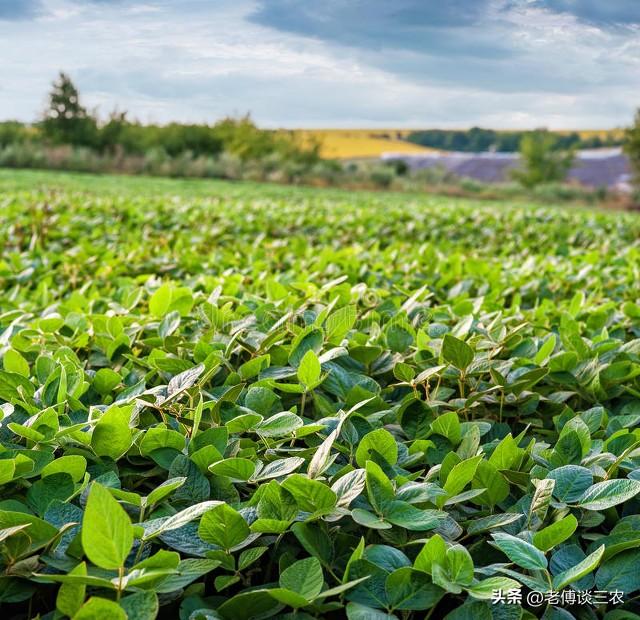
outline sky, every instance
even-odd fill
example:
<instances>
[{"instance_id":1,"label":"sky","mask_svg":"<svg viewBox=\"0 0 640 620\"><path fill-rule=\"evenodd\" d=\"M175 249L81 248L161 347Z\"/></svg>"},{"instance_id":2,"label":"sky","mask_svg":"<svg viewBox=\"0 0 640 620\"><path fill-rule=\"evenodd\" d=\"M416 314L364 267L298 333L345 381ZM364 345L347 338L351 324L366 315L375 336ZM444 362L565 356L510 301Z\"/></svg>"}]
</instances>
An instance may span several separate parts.
<instances>
[{"instance_id":1,"label":"sky","mask_svg":"<svg viewBox=\"0 0 640 620\"><path fill-rule=\"evenodd\" d=\"M628 125L640 101L640 0L39 0L0 0L0 119L36 120L45 108L47 91L60 70L67 72L79 88L82 102L103 117L116 108L143 122L212 122L224 116L250 113L259 125L267 127L373 127L442 128L478 126L500 128L602 129Z\"/></svg>"}]
</instances>

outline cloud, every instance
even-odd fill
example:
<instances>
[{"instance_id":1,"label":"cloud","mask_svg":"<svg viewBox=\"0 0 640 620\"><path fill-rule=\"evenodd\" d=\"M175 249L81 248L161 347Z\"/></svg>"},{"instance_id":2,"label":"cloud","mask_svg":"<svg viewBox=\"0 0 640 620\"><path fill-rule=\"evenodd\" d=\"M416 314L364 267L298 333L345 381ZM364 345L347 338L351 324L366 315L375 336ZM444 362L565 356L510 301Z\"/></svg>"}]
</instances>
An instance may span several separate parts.
<instances>
[{"instance_id":1,"label":"cloud","mask_svg":"<svg viewBox=\"0 0 640 620\"><path fill-rule=\"evenodd\" d=\"M455 53L457 49L468 50L465 40L465 31L483 22L491 11L495 0L396 0L392 2L385 0L329 0L321 3L303 2L296 0L262 0L249 18L256 23L282 31L349 46L377 51L388 49L421 52L427 51ZM475 47L476 53L483 54L501 49L500 41L477 41L481 44Z\"/></svg>"},{"instance_id":2,"label":"cloud","mask_svg":"<svg viewBox=\"0 0 640 620\"><path fill-rule=\"evenodd\" d=\"M41 4L40 0L0 0L0 20L8 21L30 19L40 14L43 8Z\"/></svg>"},{"instance_id":3,"label":"cloud","mask_svg":"<svg viewBox=\"0 0 640 620\"><path fill-rule=\"evenodd\" d=\"M300 0L118 0L41 0L41 18L0 22L0 56L15 59L3 68L6 83L11 83L11 97L0 98L0 118L35 119L44 107L50 83L61 69L71 74L87 107L98 106L103 117L116 106L143 121L214 121L224 115L251 112L258 123L268 126L404 126L585 127L609 127L629 122L640 86L640 41L631 28L611 27L575 11L577 4L564 0L326 0L319 4Z\"/></svg>"},{"instance_id":4,"label":"cloud","mask_svg":"<svg viewBox=\"0 0 640 620\"><path fill-rule=\"evenodd\" d=\"M571 14L584 21L605 27L613 25L640 25L640 2L636 0L540 0L538 4L553 11Z\"/></svg>"},{"instance_id":5,"label":"cloud","mask_svg":"<svg viewBox=\"0 0 640 620\"><path fill-rule=\"evenodd\" d=\"M444 2L440 0L360 0L331 0L321 3L300 2L296 0L261 0L248 19L269 28L324 42L330 48L340 47L363 63L419 83L469 87L494 92L578 93L619 81L624 72L638 68L625 59L617 62L602 62L604 50L612 57L628 40L582 23L582 16L596 0L454 0ZM633 5L622 0L619 9L624 4L631 11ZM567 7L575 9L573 13L565 11Z\"/></svg>"}]
</instances>

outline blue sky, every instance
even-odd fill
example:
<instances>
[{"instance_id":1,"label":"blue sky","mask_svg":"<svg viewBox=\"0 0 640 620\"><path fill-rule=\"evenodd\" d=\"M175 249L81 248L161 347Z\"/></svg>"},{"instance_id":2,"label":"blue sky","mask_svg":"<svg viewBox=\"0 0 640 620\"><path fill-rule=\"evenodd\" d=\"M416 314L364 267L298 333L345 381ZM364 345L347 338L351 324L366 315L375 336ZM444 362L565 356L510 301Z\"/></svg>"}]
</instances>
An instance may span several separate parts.
<instances>
[{"instance_id":1,"label":"blue sky","mask_svg":"<svg viewBox=\"0 0 640 620\"><path fill-rule=\"evenodd\" d=\"M62 68L78 83L84 103L105 115L117 106L143 121L212 121L225 115L250 112L260 125L275 127L462 127L477 125L504 128L546 127L559 128L605 128L628 124L640 100L640 0L321 0L0 0L0 118L34 119L42 111L50 82Z\"/></svg>"}]
</instances>

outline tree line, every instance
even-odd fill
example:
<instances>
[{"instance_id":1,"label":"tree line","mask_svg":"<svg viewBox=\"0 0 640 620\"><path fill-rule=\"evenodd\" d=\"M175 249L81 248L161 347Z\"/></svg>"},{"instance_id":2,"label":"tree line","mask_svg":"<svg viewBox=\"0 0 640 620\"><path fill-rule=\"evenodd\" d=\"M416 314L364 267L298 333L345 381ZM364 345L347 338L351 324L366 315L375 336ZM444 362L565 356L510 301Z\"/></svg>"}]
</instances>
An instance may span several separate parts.
<instances>
[{"instance_id":1,"label":"tree line","mask_svg":"<svg viewBox=\"0 0 640 620\"><path fill-rule=\"evenodd\" d=\"M420 172L410 173L405 162L343 162L323 160L319 156L320 144L308 141L301 143L294 132L259 129L248 115L237 118L227 117L213 124L143 124L129 118L126 112L114 111L104 121L81 103L79 91L67 74L61 72L52 85L45 111L37 122L30 124L14 121L0 122L0 166L46 168L100 172L142 173L163 176L194 176L364 187L425 188L432 186L469 190L469 180L454 178L440 170L423 180ZM476 128L468 130L431 130L415 132L407 136L409 141L444 150L475 152L492 151L519 152L521 164L510 177L528 191L536 187L563 184L578 149L622 145L629 159L636 187L640 188L640 110L632 126L625 131L614 131L587 137L574 133L561 134L544 130L505 132Z\"/></svg>"},{"instance_id":2,"label":"tree line","mask_svg":"<svg viewBox=\"0 0 640 620\"><path fill-rule=\"evenodd\" d=\"M130 155L142 155L151 151L161 151L171 158L187 153L194 157L216 157L224 152L234 155L242 161L255 160L269 156L277 156L283 159L294 159L299 162L315 163L318 159L319 145L307 142L303 145L297 142L291 133L265 130L258 128L248 115L237 118L225 118L212 125L170 123L165 125L145 124L129 119L126 112L113 111L105 122L100 120L95 112L89 110L81 103L78 89L67 74L61 72L50 92L47 107L41 119L32 125L13 121L0 123L0 147L31 142L41 142L50 145L65 145L88 148L104 154L124 153Z\"/></svg>"},{"instance_id":3,"label":"tree line","mask_svg":"<svg viewBox=\"0 0 640 620\"><path fill-rule=\"evenodd\" d=\"M464 152L517 152L521 150L523 140L535 133L539 133L545 130L523 131L499 131L474 127L468 130L444 130L438 129L417 131L409 134L407 140L422 146L434 148L440 150ZM554 133L555 140L552 147L557 150L585 149L620 146L624 139L620 132L608 132L602 135L596 134L588 136L582 136L576 132L562 134Z\"/></svg>"}]
</instances>

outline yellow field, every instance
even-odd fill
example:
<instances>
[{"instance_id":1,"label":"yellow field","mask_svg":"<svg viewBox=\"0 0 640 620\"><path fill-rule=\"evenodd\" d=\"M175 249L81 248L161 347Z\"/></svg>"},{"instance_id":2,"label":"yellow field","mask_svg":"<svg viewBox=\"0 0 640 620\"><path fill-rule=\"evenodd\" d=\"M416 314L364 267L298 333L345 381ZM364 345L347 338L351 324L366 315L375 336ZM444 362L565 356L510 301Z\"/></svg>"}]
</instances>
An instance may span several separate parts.
<instances>
[{"instance_id":1,"label":"yellow field","mask_svg":"<svg viewBox=\"0 0 640 620\"><path fill-rule=\"evenodd\" d=\"M291 132L304 144L318 143L320 147L320 153L323 158L338 159L376 158L386 152L411 153L418 153L433 152L433 149L402 141L403 137L409 134L413 130L407 129L304 129Z\"/></svg>"},{"instance_id":2,"label":"yellow field","mask_svg":"<svg viewBox=\"0 0 640 620\"><path fill-rule=\"evenodd\" d=\"M393 152L405 154L435 152L435 149L415 144L402 140L415 130L411 129L299 129L297 130L287 130L304 145L319 144L321 157L328 159L344 159L377 158L384 153ZM624 130L575 130L583 138L599 136L603 139L611 135L618 137L622 134ZM574 130L557 131L558 134L571 134Z\"/></svg>"}]
</instances>

